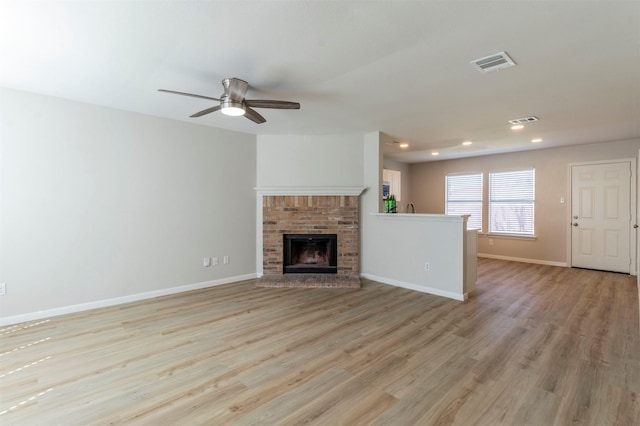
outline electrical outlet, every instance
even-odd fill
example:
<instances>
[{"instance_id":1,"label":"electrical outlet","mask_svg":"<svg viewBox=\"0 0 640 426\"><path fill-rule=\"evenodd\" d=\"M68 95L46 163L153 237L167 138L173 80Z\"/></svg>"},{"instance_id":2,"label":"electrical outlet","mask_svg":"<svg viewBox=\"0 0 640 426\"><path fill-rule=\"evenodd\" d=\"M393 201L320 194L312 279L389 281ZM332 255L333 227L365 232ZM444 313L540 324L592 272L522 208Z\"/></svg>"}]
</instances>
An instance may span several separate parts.
<instances>
[{"instance_id":1,"label":"electrical outlet","mask_svg":"<svg viewBox=\"0 0 640 426\"><path fill-rule=\"evenodd\" d=\"M425 271L430 271L430 269L431 267L429 262L426 262L424 266Z\"/></svg>"},{"instance_id":2,"label":"electrical outlet","mask_svg":"<svg viewBox=\"0 0 640 426\"><path fill-rule=\"evenodd\" d=\"M6 294L6 283L0 283L0 296Z\"/></svg>"},{"instance_id":3,"label":"electrical outlet","mask_svg":"<svg viewBox=\"0 0 640 426\"><path fill-rule=\"evenodd\" d=\"M208 257L204 257L203 260L203 266L205 267L209 267L211 264L211 259Z\"/></svg>"},{"instance_id":4,"label":"electrical outlet","mask_svg":"<svg viewBox=\"0 0 640 426\"><path fill-rule=\"evenodd\" d=\"M230 263L230 259L229 256L224 256L223 258L223 262L224 264L228 264Z\"/></svg>"},{"instance_id":5,"label":"electrical outlet","mask_svg":"<svg viewBox=\"0 0 640 426\"><path fill-rule=\"evenodd\" d=\"M489 239L488 242L489 245L493 245L494 242L493 239Z\"/></svg>"},{"instance_id":6,"label":"electrical outlet","mask_svg":"<svg viewBox=\"0 0 640 426\"><path fill-rule=\"evenodd\" d=\"M215 266L219 264L219 258L217 257L212 257L212 264Z\"/></svg>"}]
</instances>

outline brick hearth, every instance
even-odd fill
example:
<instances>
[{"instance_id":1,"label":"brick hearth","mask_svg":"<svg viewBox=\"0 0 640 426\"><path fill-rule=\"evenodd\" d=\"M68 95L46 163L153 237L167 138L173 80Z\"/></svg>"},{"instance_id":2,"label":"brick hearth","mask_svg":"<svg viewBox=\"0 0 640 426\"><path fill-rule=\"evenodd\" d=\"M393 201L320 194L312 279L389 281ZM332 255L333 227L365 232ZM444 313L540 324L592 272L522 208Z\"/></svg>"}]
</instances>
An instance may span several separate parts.
<instances>
[{"instance_id":1,"label":"brick hearth","mask_svg":"<svg viewBox=\"0 0 640 426\"><path fill-rule=\"evenodd\" d=\"M348 277L359 278L359 197L347 195L277 195L263 197L263 272L265 276L283 275L283 234L337 234L338 255L337 262L337 275L343 278Z\"/></svg>"}]
</instances>

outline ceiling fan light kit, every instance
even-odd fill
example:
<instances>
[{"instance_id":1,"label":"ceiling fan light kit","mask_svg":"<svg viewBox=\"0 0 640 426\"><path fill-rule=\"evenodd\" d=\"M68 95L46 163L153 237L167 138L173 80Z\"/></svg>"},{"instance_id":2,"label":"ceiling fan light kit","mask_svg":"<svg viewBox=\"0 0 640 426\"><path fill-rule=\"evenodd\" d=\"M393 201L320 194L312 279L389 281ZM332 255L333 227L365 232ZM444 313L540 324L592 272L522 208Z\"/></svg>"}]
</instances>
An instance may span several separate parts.
<instances>
[{"instance_id":1,"label":"ceiling fan light kit","mask_svg":"<svg viewBox=\"0 0 640 426\"><path fill-rule=\"evenodd\" d=\"M231 116L240 116L245 115L246 109L245 111L245 106L243 103L226 100L221 101L221 112L226 115Z\"/></svg>"},{"instance_id":2,"label":"ceiling fan light kit","mask_svg":"<svg viewBox=\"0 0 640 426\"><path fill-rule=\"evenodd\" d=\"M220 98L216 98L200 95L164 89L157 89L162 92L211 100L219 102L219 104L196 113L189 117L196 118L219 110L224 114L230 116L244 116L250 120L258 124L266 122L266 119L252 108L291 109L300 109L300 104L296 102L273 100L246 100L245 96L248 89L248 83L243 80L235 78L229 78L222 81L224 92Z\"/></svg>"}]
</instances>

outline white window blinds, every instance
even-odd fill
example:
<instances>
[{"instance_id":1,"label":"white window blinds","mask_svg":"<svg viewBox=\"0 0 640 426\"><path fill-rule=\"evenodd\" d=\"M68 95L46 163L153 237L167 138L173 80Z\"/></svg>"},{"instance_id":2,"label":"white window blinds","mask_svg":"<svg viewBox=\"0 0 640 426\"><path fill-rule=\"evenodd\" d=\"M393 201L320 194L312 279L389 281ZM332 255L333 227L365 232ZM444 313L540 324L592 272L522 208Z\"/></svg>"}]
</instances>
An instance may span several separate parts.
<instances>
[{"instance_id":1,"label":"white window blinds","mask_svg":"<svg viewBox=\"0 0 640 426\"><path fill-rule=\"evenodd\" d=\"M483 173L475 174L453 175L446 176L446 198L445 202L446 208L446 214L455 215L471 215L467 223L468 229L482 229L482 213Z\"/></svg>"},{"instance_id":2,"label":"white window blinds","mask_svg":"<svg viewBox=\"0 0 640 426\"><path fill-rule=\"evenodd\" d=\"M493 173L489 173L489 232L520 235L534 235L535 174L535 169Z\"/></svg>"}]
</instances>

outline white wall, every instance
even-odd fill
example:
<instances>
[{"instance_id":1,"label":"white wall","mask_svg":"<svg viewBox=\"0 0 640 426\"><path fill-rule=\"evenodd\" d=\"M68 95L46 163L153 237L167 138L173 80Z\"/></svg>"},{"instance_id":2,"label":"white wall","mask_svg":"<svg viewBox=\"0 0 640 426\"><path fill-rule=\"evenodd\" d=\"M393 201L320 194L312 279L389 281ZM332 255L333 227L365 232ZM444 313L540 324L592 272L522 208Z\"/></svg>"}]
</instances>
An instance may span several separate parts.
<instances>
[{"instance_id":1,"label":"white wall","mask_svg":"<svg viewBox=\"0 0 640 426\"><path fill-rule=\"evenodd\" d=\"M365 184L368 188L361 198L361 272L364 277L385 283L461 300L464 298L464 287L465 223L461 217L426 217L422 215L412 215L376 214L380 211L381 189L381 172L383 161L380 143L385 136L377 133L368 133L365 137ZM425 271L425 262L431 262L431 271Z\"/></svg>"},{"instance_id":2,"label":"white wall","mask_svg":"<svg viewBox=\"0 0 640 426\"><path fill-rule=\"evenodd\" d=\"M371 233L367 235L368 244L363 273L365 277L381 282L460 300L464 299L466 221L462 217L441 215L403 214L378 214L367 217ZM425 263L429 263L431 269L425 270Z\"/></svg>"},{"instance_id":3,"label":"white wall","mask_svg":"<svg viewBox=\"0 0 640 426\"><path fill-rule=\"evenodd\" d=\"M341 135L257 135L257 182L259 187L281 187L285 186L296 187L362 186L363 175L362 134L345 134Z\"/></svg>"},{"instance_id":4,"label":"white wall","mask_svg":"<svg viewBox=\"0 0 640 426\"><path fill-rule=\"evenodd\" d=\"M0 93L2 112L0 116L1 188L0 282L7 283L7 295L0 297L0 317L8 317L142 294L167 291L180 286L203 285L255 275L255 220L256 140L254 136L21 92L3 89ZM205 268L201 265L203 256L230 256L231 264Z\"/></svg>"}]
</instances>

